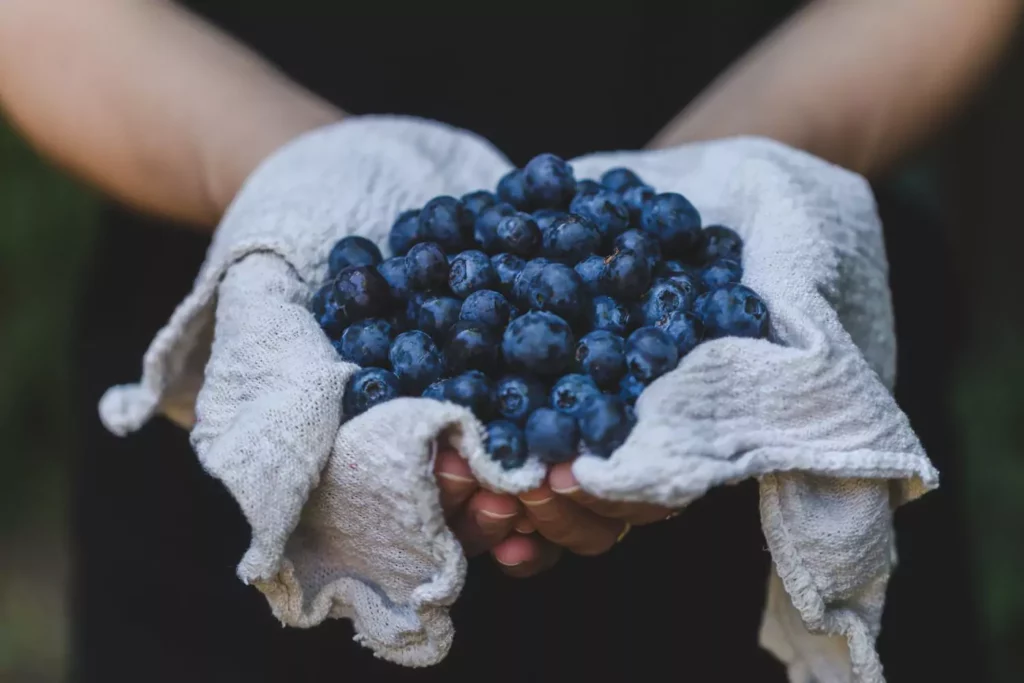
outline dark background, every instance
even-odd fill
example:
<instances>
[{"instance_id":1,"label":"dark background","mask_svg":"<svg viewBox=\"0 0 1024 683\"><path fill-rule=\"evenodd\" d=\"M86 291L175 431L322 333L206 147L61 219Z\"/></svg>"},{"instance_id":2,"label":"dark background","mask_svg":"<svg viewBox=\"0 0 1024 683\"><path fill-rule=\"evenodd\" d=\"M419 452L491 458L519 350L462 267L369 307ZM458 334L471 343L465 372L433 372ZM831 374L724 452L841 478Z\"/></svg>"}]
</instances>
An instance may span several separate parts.
<instances>
[{"instance_id":1,"label":"dark background","mask_svg":"<svg viewBox=\"0 0 1024 683\"><path fill-rule=\"evenodd\" d=\"M1024 357L1018 350L1024 318L1014 266L1024 244L1018 209L1024 111L1024 47L1019 40L1000 72L969 109L939 139L877 185L890 238L900 349L900 378L903 406L942 470L944 488L899 512L900 552L908 568L893 579L886 627L903 642L883 637L882 654L896 667L891 680L911 666L890 653L902 648L926 652L928 644L915 642L914 615L926 609L939 624L981 643L980 670L990 670L993 682L1024 679L1024 543ZM95 411L81 392L83 328L96 329L96 318L141 317L143 346L187 289L190 272L175 278L157 300L139 301L129 280L103 311L84 304L84 293L111 268L110 253L138 259L134 271L175 254L145 253L145 239L111 250L112 226L129 218L39 161L7 128L0 132L0 681L60 681L66 669L69 545L88 553L90 545L72 542L69 473L77 464L81 434L94 427ZM203 2L201 8L309 86L353 110L403 111L427 97L440 80L398 56L388 62L386 46L364 45L378 60L376 71L312 68L308 64L330 56L330 44L388 32L396 42L412 29L384 19L284 23L262 9L243 13L231 2ZM618 33L593 32L619 50L644 49L653 40L682 40L701 68L666 62L661 68L678 92L694 93L770 26L789 3L731 1L694 14L678 35L656 28L662 17L623 23ZM669 90L649 93L655 104L642 108L650 119L616 131L600 116L580 116L580 129L567 150L566 139L546 139L542 108L528 97L510 101L508 111L541 148L572 155L586 150L588 136L601 140L601 147L636 146L637 125L656 130L680 95ZM445 85L458 90L465 104L415 112L466 125L482 105L472 99L487 86L482 74L468 67ZM472 61L476 50L529 49L514 41L464 35L447 49ZM554 40L564 34L527 17L504 18L509 35ZM382 95L365 80L391 78L421 85ZM618 83L629 83L628 63L605 58L601 65ZM502 130L475 127L503 147L515 146ZM133 379L142 357L125 358L130 374L109 378L110 383ZM620 91L584 93L590 102L630 95ZM189 254L201 254L202 238L187 238ZM903 333L909 328L934 330L932 337ZM155 491L157 499L173 499L174 491ZM932 551L949 538L946 556ZM951 651L930 654L955 659L962 653Z\"/></svg>"}]
</instances>

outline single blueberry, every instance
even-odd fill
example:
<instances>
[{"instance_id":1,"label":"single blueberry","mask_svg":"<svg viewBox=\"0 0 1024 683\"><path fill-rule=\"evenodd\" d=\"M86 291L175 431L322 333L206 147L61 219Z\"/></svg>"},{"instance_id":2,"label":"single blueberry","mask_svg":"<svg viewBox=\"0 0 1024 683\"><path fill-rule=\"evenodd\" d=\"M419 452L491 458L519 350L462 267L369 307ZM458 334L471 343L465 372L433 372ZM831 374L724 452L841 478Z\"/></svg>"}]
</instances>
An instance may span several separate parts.
<instances>
[{"instance_id":1,"label":"single blueberry","mask_svg":"<svg viewBox=\"0 0 1024 683\"><path fill-rule=\"evenodd\" d=\"M429 385L420 395L424 398L429 398L441 401L446 401L445 397L446 387L448 380L438 380Z\"/></svg>"},{"instance_id":2,"label":"single blueberry","mask_svg":"<svg viewBox=\"0 0 1024 683\"><path fill-rule=\"evenodd\" d=\"M627 404L619 397L608 395L600 395L587 402L579 413L578 418L580 436L590 452L600 457L607 458L626 441L634 425L634 421L630 416Z\"/></svg>"},{"instance_id":3,"label":"single blueberry","mask_svg":"<svg viewBox=\"0 0 1024 683\"><path fill-rule=\"evenodd\" d=\"M630 335L626 342L626 359L629 372L645 383L649 383L660 376L673 369L677 365L679 356L675 342L669 334L663 330L656 327L641 327Z\"/></svg>"},{"instance_id":4,"label":"single blueberry","mask_svg":"<svg viewBox=\"0 0 1024 683\"><path fill-rule=\"evenodd\" d=\"M645 383L640 380L632 374L627 374L620 382L618 396L627 404L631 405L635 402L646 387Z\"/></svg>"},{"instance_id":5,"label":"single blueberry","mask_svg":"<svg viewBox=\"0 0 1024 683\"><path fill-rule=\"evenodd\" d=\"M532 216L542 234L556 219L562 218L568 215L565 211L550 209L541 209L532 213Z\"/></svg>"},{"instance_id":6,"label":"single blueberry","mask_svg":"<svg viewBox=\"0 0 1024 683\"><path fill-rule=\"evenodd\" d=\"M526 292L526 299L530 310L549 311L568 321L586 320L589 309L589 295L578 273L570 267L561 263L550 263L545 265L533 280Z\"/></svg>"},{"instance_id":7,"label":"single blueberry","mask_svg":"<svg viewBox=\"0 0 1024 683\"><path fill-rule=\"evenodd\" d=\"M577 181L577 195L594 194L604 189L600 183L591 179L583 179Z\"/></svg>"},{"instance_id":8,"label":"single blueberry","mask_svg":"<svg viewBox=\"0 0 1024 683\"><path fill-rule=\"evenodd\" d=\"M494 410L494 386L492 380L482 372L475 370L470 370L448 380L445 386L445 399L449 401L469 408L477 418L483 422L487 422L492 417Z\"/></svg>"},{"instance_id":9,"label":"single blueberry","mask_svg":"<svg viewBox=\"0 0 1024 683\"><path fill-rule=\"evenodd\" d=\"M547 401L547 391L543 383L534 378L526 376L509 375L504 377L497 383L495 391L497 412L506 419L521 425L525 424L529 415L535 410L546 405Z\"/></svg>"},{"instance_id":10,"label":"single blueberry","mask_svg":"<svg viewBox=\"0 0 1024 683\"><path fill-rule=\"evenodd\" d=\"M460 201L465 211L469 213L474 219L478 218L484 210L496 204L498 200L494 194L486 190L478 190L461 196Z\"/></svg>"},{"instance_id":11,"label":"single blueberry","mask_svg":"<svg viewBox=\"0 0 1024 683\"><path fill-rule=\"evenodd\" d=\"M445 350L447 366L452 375L472 369L493 372L498 364L499 333L489 326L478 322L460 320L451 328Z\"/></svg>"},{"instance_id":12,"label":"single blueberry","mask_svg":"<svg viewBox=\"0 0 1024 683\"><path fill-rule=\"evenodd\" d=\"M570 365L575 344L573 333L568 323L557 315L547 312L537 312L527 313L511 321L504 333L502 341L502 353L509 366L516 370L545 375L556 375L565 371Z\"/></svg>"},{"instance_id":13,"label":"single blueberry","mask_svg":"<svg viewBox=\"0 0 1024 683\"><path fill-rule=\"evenodd\" d=\"M353 322L370 317L376 317L386 313L392 303L390 288L386 280L379 274L374 266L349 266L341 271L334 282L334 293L335 299L349 321Z\"/></svg>"},{"instance_id":14,"label":"single blueberry","mask_svg":"<svg viewBox=\"0 0 1024 683\"><path fill-rule=\"evenodd\" d=\"M550 408L540 408L531 414L527 421L525 431L529 453L545 463L553 464L571 461L578 455L579 431L577 421L571 416Z\"/></svg>"},{"instance_id":15,"label":"single blueberry","mask_svg":"<svg viewBox=\"0 0 1024 683\"><path fill-rule=\"evenodd\" d=\"M329 254L328 261L330 277L334 278L345 268L351 266L374 266L382 262L382 255L377 246L367 238L359 236L347 236L338 241L332 248Z\"/></svg>"},{"instance_id":16,"label":"single blueberry","mask_svg":"<svg viewBox=\"0 0 1024 683\"><path fill-rule=\"evenodd\" d=\"M502 202L493 205L482 211L477 217L474 224L474 242L478 248L488 253L493 253L503 248L498 238L498 227L504 217L517 215L517 210L510 204Z\"/></svg>"},{"instance_id":17,"label":"single blueberry","mask_svg":"<svg viewBox=\"0 0 1024 683\"><path fill-rule=\"evenodd\" d=\"M705 328L705 338L714 339L726 337L768 338L770 330L770 318L767 306L757 293L744 285L730 284L711 291L704 296L698 311Z\"/></svg>"},{"instance_id":18,"label":"single blueberry","mask_svg":"<svg viewBox=\"0 0 1024 683\"><path fill-rule=\"evenodd\" d=\"M629 212L627 207L620 196L609 190L604 189L592 194L576 195L570 206L570 213L581 216L591 221L597 228L605 244L609 244L620 234L626 231L629 227Z\"/></svg>"},{"instance_id":19,"label":"single blueberry","mask_svg":"<svg viewBox=\"0 0 1024 683\"><path fill-rule=\"evenodd\" d=\"M510 204L522 211L528 210L529 205L524 184L523 172L518 169L514 169L506 174L500 179L496 189L498 198L502 201Z\"/></svg>"},{"instance_id":20,"label":"single blueberry","mask_svg":"<svg viewBox=\"0 0 1024 683\"><path fill-rule=\"evenodd\" d=\"M579 410L588 399L594 396L600 395L600 389L590 376L581 374L570 374L562 377L555 382L550 394L550 407L572 416L576 416Z\"/></svg>"},{"instance_id":21,"label":"single blueberry","mask_svg":"<svg viewBox=\"0 0 1024 683\"><path fill-rule=\"evenodd\" d=\"M449 264L444 252L438 244L427 242L415 245L410 249L406 257L409 280L413 290L426 291L447 287L449 272Z\"/></svg>"},{"instance_id":22,"label":"single blueberry","mask_svg":"<svg viewBox=\"0 0 1024 683\"><path fill-rule=\"evenodd\" d=\"M525 435L519 426L505 420L496 420L488 424L486 428L487 433L486 444L487 451L491 458L500 464L504 470L511 470L521 467L527 459L527 447Z\"/></svg>"},{"instance_id":23,"label":"single blueberry","mask_svg":"<svg viewBox=\"0 0 1024 683\"><path fill-rule=\"evenodd\" d=\"M704 334L704 328L703 324L698 316L688 311L675 311L657 322L657 326L667 332L674 340L681 358L690 352L702 341Z\"/></svg>"},{"instance_id":24,"label":"single blueberry","mask_svg":"<svg viewBox=\"0 0 1024 683\"><path fill-rule=\"evenodd\" d=\"M325 285L316 292L311 302L311 309L319 325L329 337L333 339L338 337L348 325L348 318L340 307L335 296L333 281Z\"/></svg>"},{"instance_id":25,"label":"single blueberry","mask_svg":"<svg viewBox=\"0 0 1024 683\"><path fill-rule=\"evenodd\" d=\"M344 415L349 418L359 415L374 406L399 396L399 384L398 379L392 372L379 368L363 368L354 373L346 383L342 400L342 407Z\"/></svg>"},{"instance_id":26,"label":"single blueberry","mask_svg":"<svg viewBox=\"0 0 1024 683\"><path fill-rule=\"evenodd\" d=\"M601 276L600 285L601 291L607 295L620 299L636 299L643 295L649 287L651 282L651 270L649 262L643 255L628 249L616 252L605 260L606 267Z\"/></svg>"},{"instance_id":27,"label":"single blueberry","mask_svg":"<svg viewBox=\"0 0 1024 683\"><path fill-rule=\"evenodd\" d=\"M631 187L635 186L644 185L643 181L632 170L622 167L616 167L607 171L600 176L600 181L603 186L608 189L620 193Z\"/></svg>"},{"instance_id":28,"label":"single blueberry","mask_svg":"<svg viewBox=\"0 0 1024 683\"><path fill-rule=\"evenodd\" d=\"M611 297L602 295L594 298L592 303L591 326L593 330L603 330L624 337L632 327L629 308Z\"/></svg>"},{"instance_id":29,"label":"single blueberry","mask_svg":"<svg viewBox=\"0 0 1024 683\"><path fill-rule=\"evenodd\" d=\"M520 213L505 216L498 222L496 242L497 248L522 256L529 257L538 251L542 242L542 234L539 227L530 214Z\"/></svg>"},{"instance_id":30,"label":"single blueberry","mask_svg":"<svg viewBox=\"0 0 1024 683\"><path fill-rule=\"evenodd\" d=\"M714 289L729 284L739 283L742 277L743 271L742 267L737 261L722 259L710 264L702 270L700 275L703 286L709 290Z\"/></svg>"},{"instance_id":31,"label":"single blueberry","mask_svg":"<svg viewBox=\"0 0 1024 683\"><path fill-rule=\"evenodd\" d=\"M641 227L656 237L661 245L663 255L667 258L675 258L687 255L699 242L701 231L701 217L696 208L683 195L676 193L664 193L656 195L643 209L641 220Z\"/></svg>"},{"instance_id":32,"label":"single blueberry","mask_svg":"<svg viewBox=\"0 0 1024 683\"><path fill-rule=\"evenodd\" d=\"M659 242L649 233L639 230L631 229L618 236L614 241L613 245L615 250L632 250L645 257L651 266L652 272L661 259L661 251Z\"/></svg>"},{"instance_id":33,"label":"single blueberry","mask_svg":"<svg viewBox=\"0 0 1024 683\"><path fill-rule=\"evenodd\" d=\"M400 301L406 300L411 291L411 284L408 269L408 263L405 257L400 256L390 258L378 265L377 270L389 285L390 293L393 300Z\"/></svg>"},{"instance_id":34,"label":"single blueberry","mask_svg":"<svg viewBox=\"0 0 1024 683\"><path fill-rule=\"evenodd\" d=\"M342 334L338 348L339 353L345 360L364 367L375 367L388 368L388 354L391 342L394 334L389 323L380 319L368 319L351 324Z\"/></svg>"},{"instance_id":35,"label":"single blueberry","mask_svg":"<svg viewBox=\"0 0 1024 683\"><path fill-rule=\"evenodd\" d=\"M430 336L439 343L445 343L452 327L458 320L463 301L452 297L442 296L432 296L425 299L419 307L416 316L416 328Z\"/></svg>"},{"instance_id":36,"label":"single blueberry","mask_svg":"<svg viewBox=\"0 0 1024 683\"><path fill-rule=\"evenodd\" d=\"M530 160L523 169L523 185L527 199L531 207L565 209L576 194L576 182L571 165L556 155L545 153L537 156Z\"/></svg>"},{"instance_id":37,"label":"single blueberry","mask_svg":"<svg viewBox=\"0 0 1024 683\"><path fill-rule=\"evenodd\" d=\"M688 273L677 273L654 279L654 284L667 281L673 283L683 292L687 299L685 308L693 310L696 299L703 290L702 282L699 277Z\"/></svg>"},{"instance_id":38,"label":"single blueberry","mask_svg":"<svg viewBox=\"0 0 1024 683\"><path fill-rule=\"evenodd\" d=\"M643 185L636 185L628 188L621 193L622 199L629 212L630 218L630 225L634 228L639 228L642 224L642 216L644 208L653 200L656 195L656 191L649 186Z\"/></svg>"},{"instance_id":39,"label":"single blueberry","mask_svg":"<svg viewBox=\"0 0 1024 683\"><path fill-rule=\"evenodd\" d=\"M485 289L491 289L497 286L498 279L488 256L481 251L471 250L458 254L450 265L448 284L453 293L459 297L464 298L473 292Z\"/></svg>"},{"instance_id":40,"label":"single blueberry","mask_svg":"<svg viewBox=\"0 0 1024 683\"><path fill-rule=\"evenodd\" d=\"M491 257L491 263L498 278L498 289L507 296L510 296L516 279L526 265L526 261L521 257L517 255L509 253L502 253Z\"/></svg>"},{"instance_id":41,"label":"single blueberry","mask_svg":"<svg viewBox=\"0 0 1024 683\"><path fill-rule=\"evenodd\" d=\"M641 300L643 325L651 326L655 325L669 314L678 311L686 310L692 306L694 295L692 291L688 293L673 280L663 279L655 282Z\"/></svg>"},{"instance_id":42,"label":"single blueberry","mask_svg":"<svg viewBox=\"0 0 1024 683\"><path fill-rule=\"evenodd\" d=\"M393 256L401 256L408 252L411 247L423 240L419 225L419 209L403 211L393 224L389 234L389 245Z\"/></svg>"},{"instance_id":43,"label":"single blueberry","mask_svg":"<svg viewBox=\"0 0 1024 683\"><path fill-rule=\"evenodd\" d=\"M548 259L540 257L529 260L520 272L513 283L512 292L511 303L525 309L529 309L529 302L527 296L530 287L537 278L545 266L553 262Z\"/></svg>"},{"instance_id":44,"label":"single blueberry","mask_svg":"<svg viewBox=\"0 0 1024 683\"><path fill-rule=\"evenodd\" d=\"M509 320L510 306L506 298L498 292L491 290L481 290L471 294L462 304L459 319L463 320L480 322L497 330L503 330Z\"/></svg>"},{"instance_id":45,"label":"single blueberry","mask_svg":"<svg viewBox=\"0 0 1024 683\"><path fill-rule=\"evenodd\" d=\"M602 256L593 255L588 257L576 264L574 269L580 277L586 289L592 294L597 294L600 290L600 281L601 275L605 267L605 260Z\"/></svg>"},{"instance_id":46,"label":"single blueberry","mask_svg":"<svg viewBox=\"0 0 1024 683\"><path fill-rule=\"evenodd\" d=\"M625 340L620 336L604 330L597 330L589 333L580 340L576 347L575 356L579 368L599 386L603 388L614 388L627 371L625 352Z\"/></svg>"},{"instance_id":47,"label":"single blueberry","mask_svg":"<svg viewBox=\"0 0 1024 683\"><path fill-rule=\"evenodd\" d=\"M442 376L444 368L444 360L441 353L431 338L422 331L415 330L399 334L390 347L389 357L393 371L398 378L402 391L409 395L418 395L428 386Z\"/></svg>"},{"instance_id":48,"label":"single blueberry","mask_svg":"<svg viewBox=\"0 0 1024 683\"><path fill-rule=\"evenodd\" d=\"M700 258L703 263L709 263L721 259L726 259L738 262L742 262L742 254L743 240L735 231L727 227L719 225L706 226L702 231L700 245Z\"/></svg>"},{"instance_id":49,"label":"single blueberry","mask_svg":"<svg viewBox=\"0 0 1024 683\"><path fill-rule=\"evenodd\" d=\"M459 200L449 196L439 196L428 201L419 214L419 230L424 239L436 243L449 253L458 251L472 243L473 215L465 211Z\"/></svg>"},{"instance_id":50,"label":"single blueberry","mask_svg":"<svg viewBox=\"0 0 1024 683\"><path fill-rule=\"evenodd\" d=\"M545 257L563 262L572 266L600 249L602 238L597 226L590 220L577 215L569 214L562 218L556 219L543 234L543 253Z\"/></svg>"}]
</instances>

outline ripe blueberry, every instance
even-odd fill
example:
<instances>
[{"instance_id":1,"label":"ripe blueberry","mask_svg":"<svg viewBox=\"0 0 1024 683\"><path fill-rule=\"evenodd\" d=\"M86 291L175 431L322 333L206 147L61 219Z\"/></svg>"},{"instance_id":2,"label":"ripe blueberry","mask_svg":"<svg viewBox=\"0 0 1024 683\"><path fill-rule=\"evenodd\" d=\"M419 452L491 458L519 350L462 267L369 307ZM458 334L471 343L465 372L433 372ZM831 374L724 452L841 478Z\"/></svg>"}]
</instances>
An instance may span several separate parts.
<instances>
[{"instance_id":1,"label":"ripe blueberry","mask_svg":"<svg viewBox=\"0 0 1024 683\"><path fill-rule=\"evenodd\" d=\"M339 353L345 360L364 367L378 367L389 368L388 354L392 338L394 334L389 323L380 319L368 319L351 324L342 334L337 347Z\"/></svg>"},{"instance_id":2,"label":"ripe blueberry","mask_svg":"<svg viewBox=\"0 0 1024 683\"><path fill-rule=\"evenodd\" d=\"M575 416L583 405L589 398L600 395L600 390L592 378L586 375L578 374L570 374L562 377L554 384L550 396L550 406L555 409L568 415Z\"/></svg>"},{"instance_id":3,"label":"ripe blueberry","mask_svg":"<svg viewBox=\"0 0 1024 683\"><path fill-rule=\"evenodd\" d=\"M369 317L374 317L385 314L392 303L389 286L386 280L379 274L374 266L349 266L341 271L334 282L334 295L335 299L349 321L354 322Z\"/></svg>"},{"instance_id":4,"label":"ripe blueberry","mask_svg":"<svg viewBox=\"0 0 1024 683\"><path fill-rule=\"evenodd\" d=\"M497 248L521 256L528 257L536 253L541 246L542 234L532 215L520 212L502 217L496 228L496 242Z\"/></svg>"},{"instance_id":5,"label":"ripe blueberry","mask_svg":"<svg viewBox=\"0 0 1024 683\"><path fill-rule=\"evenodd\" d=\"M543 462L551 464L567 462L575 458L578 453L579 432L577 421L570 416L550 408L540 408L530 415L526 425L525 431L529 453Z\"/></svg>"},{"instance_id":6,"label":"ripe blueberry","mask_svg":"<svg viewBox=\"0 0 1024 683\"><path fill-rule=\"evenodd\" d=\"M581 216L570 214L562 218L556 219L543 234L543 252L545 257L574 265L588 256L599 250L602 241L601 234L593 222Z\"/></svg>"},{"instance_id":7,"label":"ripe blueberry","mask_svg":"<svg viewBox=\"0 0 1024 683\"><path fill-rule=\"evenodd\" d=\"M678 350L674 341L664 330L654 327L642 327L631 334L626 342L626 359L629 372L645 383L649 383L674 368L678 362Z\"/></svg>"},{"instance_id":8,"label":"ripe blueberry","mask_svg":"<svg viewBox=\"0 0 1024 683\"><path fill-rule=\"evenodd\" d=\"M365 237L357 236L348 236L338 241L330 251L328 260L330 277L335 277L345 268L351 266L374 266L382 262L381 252L374 243Z\"/></svg>"},{"instance_id":9,"label":"ripe blueberry","mask_svg":"<svg viewBox=\"0 0 1024 683\"><path fill-rule=\"evenodd\" d=\"M768 309L763 300L751 289L743 285L733 284L715 289L707 294L698 312L705 327L705 338L710 339L726 337L768 338L770 330L770 318Z\"/></svg>"},{"instance_id":10,"label":"ripe blueberry","mask_svg":"<svg viewBox=\"0 0 1024 683\"><path fill-rule=\"evenodd\" d=\"M399 383L397 377L390 371L378 368L365 368L357 371L347 381L342 400L344 415L349 418L359 415L374 406L399 396Z\"/></svg>"},{"instance_id":11,"label":"ripe blueberry","mask_svg":"<svg viewBox=\"0 0 1024 683\"><path fill-rule=\"evenodd\" d=\"M472 243L473 218L453 196L439 196L428 201L419 214L419 231L425 240L435 242L448 252L456 252Z\"/></svg>"},{"instance_id":12,"label":"ripe blueberry","mask_svg":"<svg viewBox=\"0 0 1024 683\"><path fill-rule=\"evenodd\" d=\"M393 224L389 234L389 246L393 256L401 256L408 252L411 247L423 240L419 226L419 209L403 211Z\"/></svg>"},{"instance_id":13,"label":"ripe blueberry","mask_svg":"<svg viewBox=\"0 0 1024 683\"><path fill-rule=\"evenodd\" d=\"M452 327L458 320L463 301L452 297L440 296L432 296L425 299L419 307L416 316L416 328L430 336L439 343L445 343Z\"/></svg>"},{"instance_id":14,"label":"ripe blueberry","mask_svg":"<svg viewBox=\"0 0 1024 683\"><path fill-rule=\"evenodd\" d=\"M448 284L449 270L449 263L442 249L437 244L430 242L415 245L410 249L406 257L409 280L413 290L426 291L444 287Z\"/></svg>"},{"instance_id":15,"label":"ripe blueberry","mask_svg":"<svg viewBox=\"0 0 1024 683\"><path fill-rule=\"evenodd\" d=\"M503 330L509 321L510 305L503 295L493 290L481 290L473 293L463 301L459 315L459 319L469 321L475 321L489 326L497 330Z\"/></svg>"},{"instance_id":16,"label":"ripe blueberry","mask_svg":"<svg viewBox=\"0 0 1024 683\"><path fill-rule=\"evenodd\" d=\"M470 250L458 254L452 261L450 265L448 284L454 294L459 297L464 298L473 292L496 287L498 282L497 276L487 255L480 251Z\"/></svg>"},{"instance_id":17,"label":"ripe blueberry","mask_svg":"<svg viewBox=\"0 0 1024 683\"><path fill-rule=\"evenodd\" d=\"M598 456L607 458L624 443L633 427L633 421L629 416L627 404L618 397L609 395L599 395L586 403L579 412L578 419L580 435L590 452Z\"/></svg>"},{"instance_id":18,"label":"ripe blueberry","mask_svg":"<svg viewBox=\"0 0 1024 683\"><path fill-rule=\"evenodd\" d=\"M505 419L523 425L531 413L538 408L546 406L547 400L547 391L544 385L537 379L527 376L507 375L497 383L495 391L497 412Z\"/></svg>"},{"instance_id":19,"label":"ripe blueberry","mask_svg":"<svg viewBox=\"0 0 1024 683\"><path fill-rule=\"evenodd\" d=\"M525 434L517 425L505 420L496 420L488 424L486 428L487 433L486 444L487 451L491 458L500 464L504 470L511 470L522 466L527 458L527 447Z\"/></svg>"},{"instance_id":20,"label":"ripe blueberry","mask_svg":"<svg viewBox=\"0 0 1024 683\"><path fill-rule=\"evenodd\" d=\"M548 312L531 312L514 319L505 330L502 341L502 352L506 361L513 369L544 375L556 375L565 371L570 365L575 344L572 331L568 323L558 316Z\"/></svg>"},{"instance_id":21,"label":"ripe blueberry","mask_svg":"<svg viewBox=\"0 0 1024 683\"><path fill-rule=\"evenodd\" d=\"M661 245L663 256L670 258L684 256L696 246L700 238L701 217L696 208L683 196L677 193L663 193L657 195L643 209L641 220L642 229L656 237Z\"/></svg>"},{"instance_id":22,"label":"ripe blueberry","mask_svg":"<svg viewBox=\"0 0 1024 683\"><path fill-rule=\"evenodd\" d=\"M440 378L444 368L444 361L440 352L434 342L426 333L417 330L400 334L391 345L389 357L393 371L398 378L400 386L405 393L415 395Z\"/></svg>"},{"instance_id":23,"label":"ripe blueberry","mask_svg":"<svg viewBox=\"0 0 1024 683\"><path fill-rule=\"evenodd\" d=\"M552 154L540 154L529 161L523 169L523 184L527 200L532 207L563 209L567 207L576 193L576 183L572 167L564 160Z\"/></svg>"},{"instance_id":24,"label":"ripe blueberry","mask_svg":"<svg viewBox=\"0 0 1024 683\"><path fill-rule=\"evenodd\" d=\"M610 388L615 387L627 371L625 352L625 340L620 336L604 330L593 331L582 337L576 347L575 356L579 368L586 374L599 386L603 388Z\"/></svg>"},{"instance_id":25,"label":"ripe blueberry","mask_svg":"<svg viewBox=\"0 0 1024 683\"><path fill-rule=\"evenodd\" d=\"M478 322L460 320L452 326L445 349L445 355L448 369L452 375L472 369L493 372L497 367L499 338L497 332L490 326Z\"/></svg>"}]
</instances>

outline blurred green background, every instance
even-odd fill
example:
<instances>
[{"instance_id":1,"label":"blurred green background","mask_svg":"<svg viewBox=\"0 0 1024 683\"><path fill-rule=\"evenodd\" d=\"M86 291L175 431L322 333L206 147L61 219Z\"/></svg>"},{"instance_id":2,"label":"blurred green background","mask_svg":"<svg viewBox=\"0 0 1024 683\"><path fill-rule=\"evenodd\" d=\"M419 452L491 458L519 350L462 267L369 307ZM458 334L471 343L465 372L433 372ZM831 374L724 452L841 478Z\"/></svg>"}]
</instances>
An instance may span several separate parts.
<instances>
[{"instance_id":1,"label":"blurred green background","mask_svg":"<svg viewBox=\"0 0 1024 683\"><path fill-rule=\"evenodd\" d=\"M67 400L75 370L68 359L75 342L75 296L91 264L91 247L102 225L99 199L39 160L11 130L0 125L0 682L61 680L65 669L66 489L69 452L78 428ZM998 682L1024 681L1024 397L1023 311L1013 269L1023 245L1019 207L1019 159L1024 157L1024 134L1018 127L1024 116L1024 51L1018 48L995 80L967 114L921 157L892 178L894 187L941 212L954 229L949 237L960 255L967 310L948 310L968 331L969 347L957 366L957 389L949 399L956 413L969 495L963 514L970 522L976 600L984 613L983 638ZM935 610L942 610L942 596L935 596Z\"/></svg>"}]
</instances>

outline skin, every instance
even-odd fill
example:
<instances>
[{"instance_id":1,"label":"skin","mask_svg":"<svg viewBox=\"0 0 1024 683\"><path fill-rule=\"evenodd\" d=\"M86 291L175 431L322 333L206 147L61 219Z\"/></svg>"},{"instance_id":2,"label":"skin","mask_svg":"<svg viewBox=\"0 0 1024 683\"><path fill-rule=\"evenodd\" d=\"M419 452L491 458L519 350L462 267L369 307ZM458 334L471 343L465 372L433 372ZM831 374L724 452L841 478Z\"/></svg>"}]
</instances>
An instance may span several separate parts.
<instances>
[{"instance_id":1,"label":"skin","mask_svg":"<svg viewBox=\"0 0 1024 683\"><path fill-rule=\"evenodd\" d=\"M3 0L0 4L0 108L38 151L71 173L134 208L210 232L250 172L268 154L300 133L340 120L345 113L292 82L250 50L166 0ZM742 134L769 136L871 177L883 172L935 133L965 103L1007 47L1024 5L1024 0L816 0L797 13L723 75L654 138L651 148ZM627 526L661 521L671 511L650 506L610 504L590 498L574 481L569 464L552 467L544 486L517 498L482 490L457 452L443 444L435 463L441 498L449 523L470 555L490 552L508 574L525 578L551 567L563 551L593 556L610 550Z\"/></svg>"}]
</instances>

